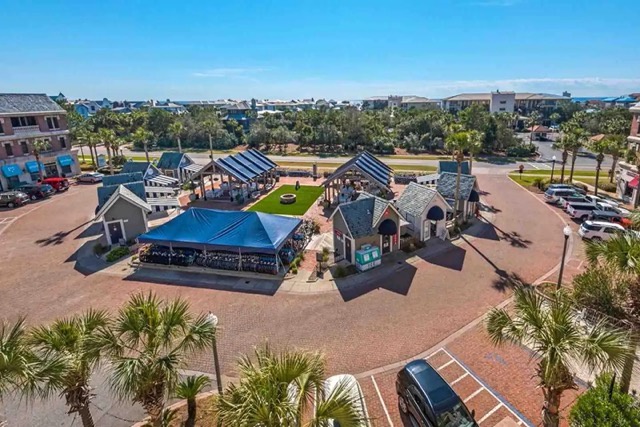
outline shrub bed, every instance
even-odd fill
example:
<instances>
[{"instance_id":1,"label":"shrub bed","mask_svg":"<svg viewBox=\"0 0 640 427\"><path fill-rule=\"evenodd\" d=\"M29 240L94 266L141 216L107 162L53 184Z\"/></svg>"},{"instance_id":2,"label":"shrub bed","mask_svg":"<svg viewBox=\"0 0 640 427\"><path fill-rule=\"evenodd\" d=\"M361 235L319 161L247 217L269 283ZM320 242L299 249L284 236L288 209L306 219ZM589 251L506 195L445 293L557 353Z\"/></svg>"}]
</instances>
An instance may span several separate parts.
<instances>
[{"instance_id":1,"label":"shrub bed","mask_svg":"<svg viewBox=\"0 0 640 427\"><path fill-rule=\"evenodd\" d=\"M129 255L130 251L128 247L118 247L109 252L106 257L107 262L114 262L125 256Z\"/></svg>"}]
</instances>

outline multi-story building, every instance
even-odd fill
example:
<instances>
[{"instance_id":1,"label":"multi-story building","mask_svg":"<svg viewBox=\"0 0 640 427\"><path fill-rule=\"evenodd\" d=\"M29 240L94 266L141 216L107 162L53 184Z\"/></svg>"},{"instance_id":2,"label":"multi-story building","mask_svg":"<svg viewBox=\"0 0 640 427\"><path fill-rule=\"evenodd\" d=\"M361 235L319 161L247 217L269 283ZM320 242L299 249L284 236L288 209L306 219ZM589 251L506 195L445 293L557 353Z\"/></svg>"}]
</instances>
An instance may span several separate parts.
<instances>
[{"instance_id":1,"label":"multi-story building","mask_svg":"<svg viewBox=\"0 0 640 427\"><path fill-rule=\"evenodd\" d=\"M400 104L400 108L404 110L424 110L439 109L441 106L441 102L438 100L430 99L425 97L415 96L404 96Z\"/></svg>"},{"instance_id":2,"label":"multi-story building","mask_svg":"<svg viewBox=\"0 0 640 427\"><path fill-rule=\"evenodd\" d=\"M539 111L544 114L549 113L557 107L559 102L564 101L570 101L570 98L562 96L549 94L503 92L498 91L490 93L467 93L457 95L443 99L443 108L453 112L457 112L476 104L485 107L488 111L495 112L516 112L520 114L526 115L534 110Z\"/></svg>"},{"instance_id":3,"label":"multi-story building","mask_svg":"<svg viewBox=\"0 0 640 427\"><path fill-rule=\"evenodd\" d=\"M633 201L637 195L640 178L638 174L638 168L635 164L631 164L620 161L617 166L615 171L616 175L617 189L618 196L628 198ZM633 113L632 119L630 133L627 139L629 147L633 149L638 153L640 148L640 103L628 109Z\"/></svg>"},{"instance_id":4,"label":"multi-story building","mask_svg":"<svg viewBox=\"0 0 640 427\"><path fill-rule=\"evenodd\" d=\"M46 177L71 176L81 173L76 152L71 150L71 142L67 125L67 112L45 94L0 94L0 191L6 190L24 182L36 182L39 178L39 167L33 152L33 141L38 140L48 141L48 149L40 153L40 162Z\"/></svg>"}]
</instances>

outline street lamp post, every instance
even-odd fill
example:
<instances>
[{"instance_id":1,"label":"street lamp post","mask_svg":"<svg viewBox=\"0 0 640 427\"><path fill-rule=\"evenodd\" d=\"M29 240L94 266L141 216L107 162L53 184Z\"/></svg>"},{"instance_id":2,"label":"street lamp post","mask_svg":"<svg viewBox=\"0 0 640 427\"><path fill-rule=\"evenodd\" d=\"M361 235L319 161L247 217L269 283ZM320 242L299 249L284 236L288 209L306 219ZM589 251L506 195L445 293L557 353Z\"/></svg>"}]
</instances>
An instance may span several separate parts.
<instances>
[{"instance_id":1,"label":"street lamp post","mask_svg":"<svg viewBox=\"0 0 640 427\"><path fill-rule=\"evenodd\" d=\"M214 367L218 392L220 395L223 393L219 361L217 347L217 330L212 341L212 346L214 362ZM210 324L215 328L217 328L218 322L218 317L214 315L210 310L207 316L207 318Z\"/></svg>"},{"instance_id":2,"label":"street lamp post","mask_svg":"<svg viewBox=\"0 0 640 427\"><path fill-rule=\"evenodd\" d=\"M561 264L560 267L559 276L556 288L556 290L559 290L561 286L562 280L565 261L566 257L567 247L568 240L572 233L572 230L568 224L563 228L564 240L564 244Z\"/></svg>"},{"instance_id":3,"label":"street lamp post","mask_svg":"<svg viewBox=\"0 0 640 427\"><path fill-rule=\"evenodd\" d=\"M551 185L553 182L554 174L556 159L556 157L555 154L552 158L552 169L550 181Z\"/></svg>"}]
</instances>

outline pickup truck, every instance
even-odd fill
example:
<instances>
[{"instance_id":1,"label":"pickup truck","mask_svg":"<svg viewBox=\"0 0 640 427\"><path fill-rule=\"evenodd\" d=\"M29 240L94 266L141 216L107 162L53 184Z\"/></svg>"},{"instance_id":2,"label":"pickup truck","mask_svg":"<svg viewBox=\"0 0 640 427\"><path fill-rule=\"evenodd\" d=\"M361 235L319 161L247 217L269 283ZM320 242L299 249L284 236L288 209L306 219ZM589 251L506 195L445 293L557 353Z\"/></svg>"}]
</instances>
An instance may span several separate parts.
<instances>
[{"instance_id":1,"label":"pickup truck","mask_svg":"<svg viewBox=\"0 0 640 427\"><path fill-rule=\"evenodd\" d=\"M580 219L583 221L588 219L591 213L599 207L595 204L591 203L569 203L566 210L569 215L573 218Z\"/></svg>"},{"instance_id":2,"label":"pickup truck","mask_svg":"<svg viewBox=\"0 0 640 427\"><path fill-rule=\"evenodd\" d=\"M566 209L569 203L592 203L590 200L583 195L578 193L573 193L573 194L565 196L560 197L558 204L564 209Z\"/></svg>"},{"instance_id":3,"label":"pickup truck","mask_svg":"<svg viewBox=\"0 0 640 427\"><path fill-rule=\"evenodd\" d=\"M630 211L626 209L617 206L613 206L606 202L597 202L598 210L616 213L624 217L628 217L630 215Z\"/></svg>"}]
</instances>

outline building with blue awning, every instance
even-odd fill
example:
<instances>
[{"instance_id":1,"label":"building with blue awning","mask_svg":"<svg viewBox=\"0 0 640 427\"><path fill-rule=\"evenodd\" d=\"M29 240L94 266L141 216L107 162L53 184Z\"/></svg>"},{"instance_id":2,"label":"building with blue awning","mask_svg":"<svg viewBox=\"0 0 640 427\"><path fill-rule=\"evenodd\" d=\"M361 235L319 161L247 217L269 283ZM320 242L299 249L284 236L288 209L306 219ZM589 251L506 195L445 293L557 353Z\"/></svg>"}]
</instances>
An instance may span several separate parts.
<instances>
[{"instance_id":1,"label":"building with blue awning","mask_svg":"<svg viewBox=\"0 0 640 427\"><path fill-rule=\"evenodd\" d=\"M29 161L25 163L25 168L29 174L39 174L40 168L44 171L44 164L41 162L33 161Z\"/></svg>"},{"instance_id":2,"label":"building with blue awning","mask_svg":"<svg viewBox=\"0 0 640 427\"><path fill-rule=\"evenodd\" d=\"M22 169L19 165L15 164L8 164L2 166L2 171L4 176L8 178L16 177L22 174L23 173Z\"/></svg>"}]
</instances>

